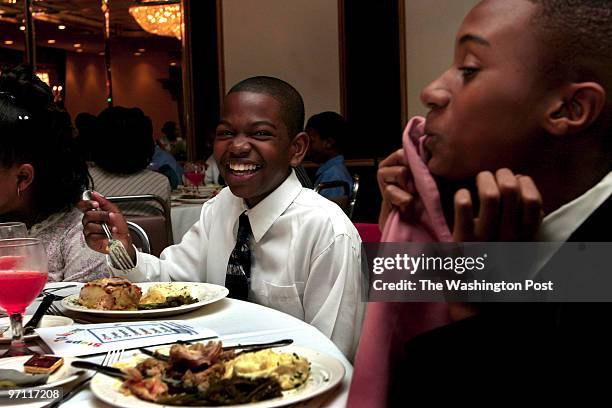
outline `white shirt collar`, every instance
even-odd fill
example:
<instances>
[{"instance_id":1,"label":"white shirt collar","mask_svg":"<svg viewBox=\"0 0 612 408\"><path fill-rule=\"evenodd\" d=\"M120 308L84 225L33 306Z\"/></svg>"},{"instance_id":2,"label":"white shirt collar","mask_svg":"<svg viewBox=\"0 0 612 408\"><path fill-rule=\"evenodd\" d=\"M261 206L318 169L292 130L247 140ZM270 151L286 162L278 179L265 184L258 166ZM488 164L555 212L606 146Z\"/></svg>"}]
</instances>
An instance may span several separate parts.
<instances>
[{"instance_id":1,"label":"white shirt collar","mask_svg":"<svg viewBox=\"0 0 612 408\"><path fill-rule=\"evenodd\" d=\"M612 172L610 172L598 183L582 195L560 207L545 217L536 238L537 241L552 242L566 242L574 232L585 222L588 217L612 195Z\"/></svg>"},{"instance_id":2,"label":"white shirt collar","mask_svg":"<svg viewBox=\"0 0 612 408\"><path fill-rule=\"evenodd\" d=\"M248 216L255 242L259 242L264 235L274 223L287 209L296 198L302 190L302 186L293 169L289 176L273 191L259 203L254 207L249 209L243 199L232 194L232 197L240 210L233 221L235 224L240 214L246 212Z\"/></svg>"}]
</instances>

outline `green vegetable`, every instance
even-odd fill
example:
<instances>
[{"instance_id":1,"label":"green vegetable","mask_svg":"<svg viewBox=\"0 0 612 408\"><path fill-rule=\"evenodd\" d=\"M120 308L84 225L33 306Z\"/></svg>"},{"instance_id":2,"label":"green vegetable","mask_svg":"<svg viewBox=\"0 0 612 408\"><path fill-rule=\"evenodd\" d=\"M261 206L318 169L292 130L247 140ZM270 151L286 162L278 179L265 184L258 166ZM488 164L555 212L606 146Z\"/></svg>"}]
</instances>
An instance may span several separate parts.
<instances>
[{"instance_id":1,"label":"green vegetable","mask_svg":"<svg viewBox=\"0 0 612 408\"><path fill-rule=\"evenodd\" d=\"M190 296L178 295L180 296L167 297L165 302L161 303L143 304L139 304L138 307L139 310L146 310L176 307L188 304L192 304L198 302L199 300Z\"/></svg>"}]
</instances>

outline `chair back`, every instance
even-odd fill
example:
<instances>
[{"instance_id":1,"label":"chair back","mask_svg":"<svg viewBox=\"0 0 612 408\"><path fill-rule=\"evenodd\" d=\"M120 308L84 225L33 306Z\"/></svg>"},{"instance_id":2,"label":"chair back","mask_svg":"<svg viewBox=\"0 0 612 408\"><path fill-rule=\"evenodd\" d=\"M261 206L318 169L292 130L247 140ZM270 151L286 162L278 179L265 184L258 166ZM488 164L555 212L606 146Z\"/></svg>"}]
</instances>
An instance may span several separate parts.
<instances>
[{"instance_id":1,"label":"chair back","mask_svg":"<svg viewBox=\"0 0 612 408\"><path fill-rule=\"evenodd\" d=\"M162 213L158 215L125 215L126 220L138 225L147 234L150 245L150 253L157 256L168 246L173 245L173 238L171 224L171 214L169 205L165 200L155 195L148 194L144 195L106 197L108 200L114 203L145 203L153 201L158 203L162 209Z\"/></svg>"},{"instance_id":2,"label":"chair back","mask_svg":"<svg viewBox=\"0 0 612 408\"><path fill-rule=\"evenodd\" d=\"M132 239L132 243L142 252L146 253L151 254L151 247L149 238L145 230L137 224L131 221L127 221L128 228Z\"/></svg>"},{"instance_id":3,"label":"chair back","mask_svg":"<svg viewBox=\"0 0 612 408\"><path fill-rule=\"evenodd\" d=\"M355 174L354 176L353 174L353 187L350 194L349 199L347 215L348 215L349 219L352 219L356 202L357 196L357 195L359 188L360 179L359 175Z\"/></svg>"},{"instance_id":4,"label":"chair back","mask_svg":"<svg viewBox=\"0 0 612 408\"><path fill-rule=\"evenodd\" d=\"M341 207L343 211L348 214L350 202L350 190L349 185L347 182L339 180L333 180L335 181L325 182L319 183L314 189L314 191L320 194L321 191L328 189L342 187L345 194L339 196L327 197L329 200L334 202Z\"/></svg>"}]
</instances>

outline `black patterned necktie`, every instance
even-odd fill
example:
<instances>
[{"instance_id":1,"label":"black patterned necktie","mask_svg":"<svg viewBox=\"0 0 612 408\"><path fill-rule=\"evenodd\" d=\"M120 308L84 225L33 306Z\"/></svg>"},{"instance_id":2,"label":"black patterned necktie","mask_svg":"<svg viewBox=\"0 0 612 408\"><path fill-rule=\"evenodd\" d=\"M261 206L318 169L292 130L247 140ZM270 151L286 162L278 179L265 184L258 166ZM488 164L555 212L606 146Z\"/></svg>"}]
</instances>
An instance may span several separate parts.
<instances>
[{"instance_id":1,"label":"black patterned necktie","mask_svg":"<svg viewBox=\"0 0 612 408\"><path fill-rule=\"evenodd\" d=\"M229 297L241 300L246 300L248 296L251 268L251 253L249 245L249 241L251 233L251 229L248 217L245 212L239 216L239 225L237 235L237 241L229 259L226 274L225 286L229 289Z\"/></svg>"}]
</instances>

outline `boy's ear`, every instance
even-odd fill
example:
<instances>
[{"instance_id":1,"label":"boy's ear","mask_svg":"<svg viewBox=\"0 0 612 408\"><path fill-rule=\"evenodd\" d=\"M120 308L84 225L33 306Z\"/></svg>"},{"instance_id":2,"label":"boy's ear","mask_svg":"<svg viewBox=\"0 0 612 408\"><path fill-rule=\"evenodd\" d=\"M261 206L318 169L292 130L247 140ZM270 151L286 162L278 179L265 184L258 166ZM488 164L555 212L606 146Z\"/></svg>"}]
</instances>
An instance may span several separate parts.
<instances>
[{"instance_id":1,"label":"boy's ear","mask_svg":"<svg viewBox=\"0 0 612 408\"><path fill-rule=\"evenodd\" d=\"M18 168L16 173L17 179L17 187L21 193L24 191L32 184L34 177L34 167L30 164L21 164Z\"/></svg>"},{"instance_id":2,"label":"boy's ear","mask_svg":"<svg viewBox=\"0 0 612 408\"><path fill-rule=\"evenodd\" d=\"M292 152L290 164L293 168L301 164L308 149L309 143L309 135L305 132L301 132L296 135L292 141L291 146Z\"/></svg>"},{"instance_id":3,"label":"boy's ear","mask_svg":"<svg viewBox=\"0 0 612 408\"><path fill-rule=\"evenodd\" d=\"M557 96L547 111L544 126L547 131L553 135L560 136L577 133L585 130L598 118L604 107L606 99L606 94L604 89L600 84L593 82L586 82L582 83L572 83L562 90Z\"/></svg>"}]
</instances>

